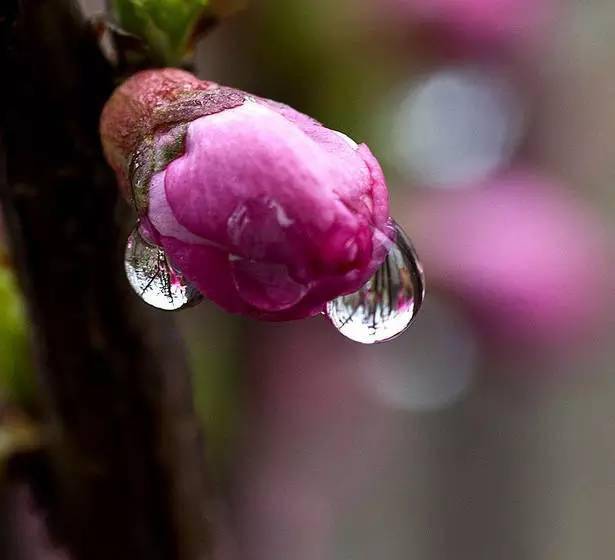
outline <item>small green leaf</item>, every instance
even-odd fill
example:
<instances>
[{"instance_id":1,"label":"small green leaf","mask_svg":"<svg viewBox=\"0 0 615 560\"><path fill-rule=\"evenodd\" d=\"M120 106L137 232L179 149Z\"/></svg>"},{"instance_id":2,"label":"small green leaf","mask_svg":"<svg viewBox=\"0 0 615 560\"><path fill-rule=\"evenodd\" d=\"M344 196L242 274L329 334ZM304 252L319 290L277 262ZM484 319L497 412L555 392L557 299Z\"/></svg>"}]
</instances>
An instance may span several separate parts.
<instances>
[{"instance_id":1,"label":"small green leaf","mask_svg":"<svg viewBox=\"0 0 615 560\"><path fill-rule=\"evenodd\" d=\"M28 326L23 301L12 271L0 264L0 308L2 312L0 316L0 401L5 401L26 406L32 403L36 393L35 383L30 358L30 348L28 332Z\"/></svg>"},{"instance_id":2,"label":"small green leaf","mask_svg":"<svg viewBox=\"0 0 615 560\"><path fill-rule=\"evenodd\" d=\"M180 64L190 49L193 36L200 21L210 6L210 0L112 0L112 5L118 25L127 32L139 37L148 45L155 63L172 66L176 66Z\"/></svg>"},{"instance_id":3,"label":"small green leaf","mask_svg":"<svg viewBox=\"0 0 615 560\"><path fill-rule=\"evenodd\" d=\"M28 406L35 397L35 384L31 364L27 321L22 299L12 271L0 264L0 399L14 403Z\"/></svg>"}]
</instances>

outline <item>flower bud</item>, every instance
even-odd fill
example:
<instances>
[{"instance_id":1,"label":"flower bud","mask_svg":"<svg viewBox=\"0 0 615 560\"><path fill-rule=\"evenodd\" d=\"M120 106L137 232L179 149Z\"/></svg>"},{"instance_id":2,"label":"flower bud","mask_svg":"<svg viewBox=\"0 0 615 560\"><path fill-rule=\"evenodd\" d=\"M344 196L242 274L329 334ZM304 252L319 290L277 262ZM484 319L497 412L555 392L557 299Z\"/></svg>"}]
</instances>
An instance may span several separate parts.
<instances>
[{"instance_id":1,"label":"flower bud","mask_svg":"<svg viewBox=\"0 0 615 560\"><path fill-rule=\"evenodd\" d=\"M171 263L207 297L229 311L269 320L288 320L321 313L327 301L360 288L375 272L391 246L392 230L389 219L387 190L381 168L368 148L284 105L198 79L183 71L167 69L138 73L115 92L102 114L101 131L106 157L116 172L124 194L132 200L140 216L143 235L164 249Z\"/></svg>"}]
</instances>

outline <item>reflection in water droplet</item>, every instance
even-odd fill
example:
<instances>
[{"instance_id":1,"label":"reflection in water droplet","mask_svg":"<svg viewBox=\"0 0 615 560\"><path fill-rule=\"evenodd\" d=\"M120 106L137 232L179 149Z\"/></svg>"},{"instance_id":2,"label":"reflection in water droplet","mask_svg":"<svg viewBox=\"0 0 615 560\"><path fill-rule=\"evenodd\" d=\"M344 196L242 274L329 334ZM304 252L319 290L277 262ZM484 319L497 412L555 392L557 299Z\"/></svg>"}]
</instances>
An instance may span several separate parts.
<instances>
[{"instance_id":1,"label":"reflection in water droplet","mask_svg":"<svg viewBox=\"0 0 615 560\"><path fill-rule=\"evenodd\" d=\"M399 225L395 224L396 239L385 261L372 278L358 292L340 297L328 303L326 314L341 334L354 341L366 344L384 342L398 336L406 330L420 309L424 296L424 278L422 268L410 241Z\"/></svg>"},{"instance_id":2,"label":"reflection in water droplet","mask_svg":"<svg viewBox=\"0 0 615 560\"><path fill-rule=\"evenodd\" d=\"M142 300L153 307L164 310L178 310L198 303L203 299L201 295L192 284L185 280L181 273L174 269L169 262L165 253L161 248L146 241L139 232L138 225L128 238L125 256L125 269L129 283Z\"/></svg>"}]
</instances>

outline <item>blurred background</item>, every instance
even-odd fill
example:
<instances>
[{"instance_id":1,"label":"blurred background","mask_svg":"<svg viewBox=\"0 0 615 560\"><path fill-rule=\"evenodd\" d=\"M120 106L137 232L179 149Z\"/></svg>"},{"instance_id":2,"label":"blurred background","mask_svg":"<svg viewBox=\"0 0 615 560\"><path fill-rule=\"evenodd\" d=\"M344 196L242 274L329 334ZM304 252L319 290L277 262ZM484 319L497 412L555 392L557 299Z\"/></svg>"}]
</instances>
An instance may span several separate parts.
<instances>
[{"instance_id":1,"label":"blurred background","mask_svg":"<svg viewBox=\"0 0 615 560\"><path fill-rule=\"evenodd\" d=\"M390 188L392 214L411 236L426 269L427 299L412 329L393 342L368 348L343 339L324 318L285 324L261 324L226 315L209 303L176 316L189 347L194 374L195 400L209 441L208 453L221 500L220 558L248 560L532 560L612 558L615 542L611 515L615 506L615 353L612 221L615 214L615 39L615 4L606 0L253 0L247 9L220 25L198 46L197 63L199 76L284 102L369 145L383 164ZM0 263L0 405L6 424L0 427L0 462L19 436L21 445L36 438L26 418L36 416L38 392L29 366L28 325L6 257ZM18 490L8 497L36 558L64 558L47 541L28 497ZM103 7L91 0L84 5L92 15Z\"/></svg>"}]
</instances>

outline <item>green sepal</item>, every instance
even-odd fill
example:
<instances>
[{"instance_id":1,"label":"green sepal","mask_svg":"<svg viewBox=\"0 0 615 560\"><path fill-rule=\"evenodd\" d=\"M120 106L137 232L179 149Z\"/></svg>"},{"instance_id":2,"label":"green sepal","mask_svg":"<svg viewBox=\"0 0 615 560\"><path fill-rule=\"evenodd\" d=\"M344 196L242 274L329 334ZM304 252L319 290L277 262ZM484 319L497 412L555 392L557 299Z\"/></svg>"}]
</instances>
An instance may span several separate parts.
<instances>
[{"instance_id":1,"label":"green sepal","mask_svg":"<svg viewBox=\"0 0 615 560\"><path fill-rule=\"evenodd\" d=\"M183 154L185 150L185 138L188 126L187 124L180 124L168 130L158 142L152 137L145 138L133 155L129 163L129 176L131 185L133 206L140 217L146 215L148 211L150 182L154 174L164 170L171 162Z\"/></svg>"},{"instance_id":2,"label":"green sepal","mask_svg":"<svg viewBox=\"0 0 615 560\"><path fill-rule=\"evenodd\" d=\"M209 15L211 0L112 0L111 4L116 22L123 30L140 38L145 42L149 49L154 63L166 66L180 66L191 48L194 36L203 18Z\"/></svg>"}]
</instances>

